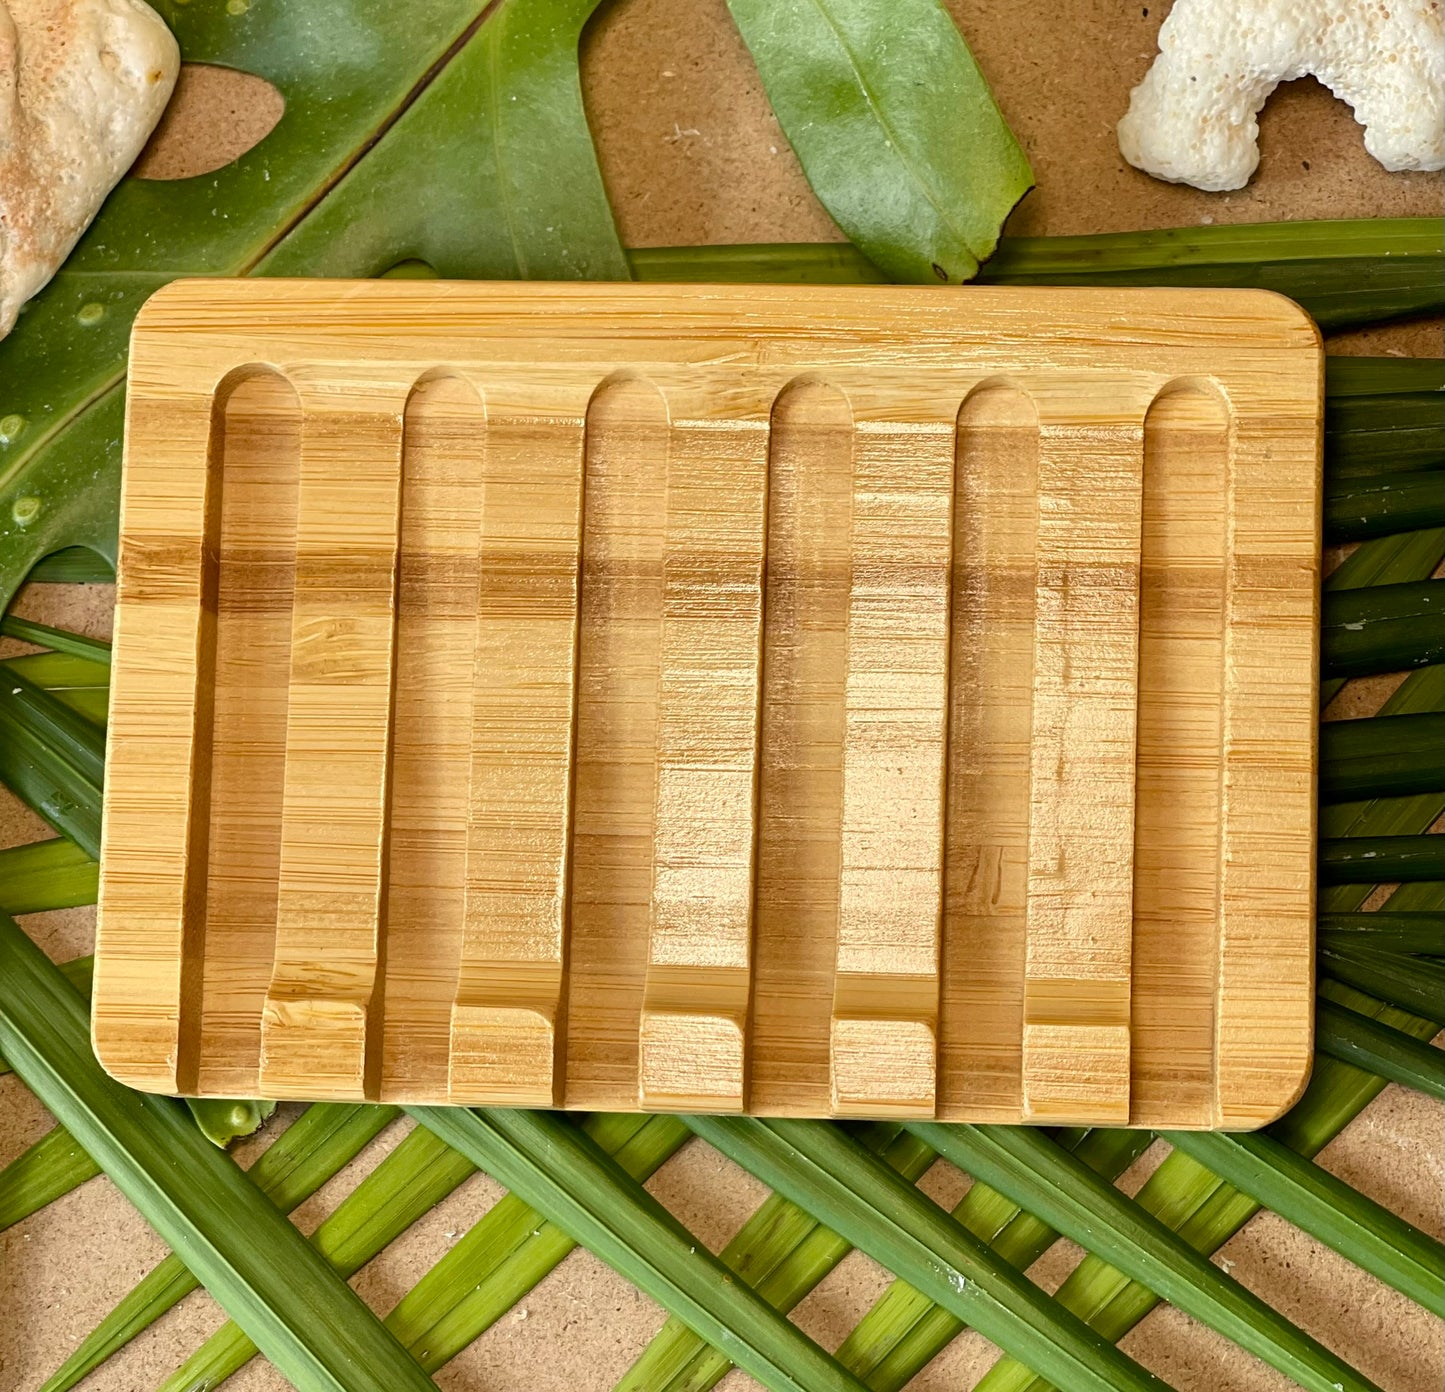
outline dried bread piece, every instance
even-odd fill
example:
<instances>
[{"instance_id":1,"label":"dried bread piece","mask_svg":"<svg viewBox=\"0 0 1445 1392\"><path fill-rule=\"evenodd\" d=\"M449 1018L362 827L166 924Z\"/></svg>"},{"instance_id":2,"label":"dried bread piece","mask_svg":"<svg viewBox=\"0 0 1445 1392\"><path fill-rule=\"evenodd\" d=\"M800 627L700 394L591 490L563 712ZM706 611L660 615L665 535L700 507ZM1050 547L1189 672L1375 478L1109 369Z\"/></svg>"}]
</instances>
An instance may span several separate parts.
<instances>
[{"instance_id":1,"label":"dried bread piece","mask_svg":"<svg viewBox=\"0 0 1445 1392\"><path fill-rule=\"evenodd\" d=\"M179 71L180 51L164 21L141 0L0 0L0 337L10 330L22 304L49 280L93 218L107 194L134 161L165 108Z\"/></svg>"},{"instance_id":2,"label":"dried bread piece","mask_svg":"<svg viewBox=\"0 0 1445 1392\"><path fill-rule=\"evenodd\" d=\"M1445 166L1445 0L1177 0L1159 35L1160 52L1143 81L1133 90L1129 110L1118 126L1119 146L1127 162L1161 179L1215 191L1243 188L1259 163L1257 113L1278 84L1311 74L1354 109L1368 151L1389 170L1439 170Z\"/></svg>"}]
</instances>

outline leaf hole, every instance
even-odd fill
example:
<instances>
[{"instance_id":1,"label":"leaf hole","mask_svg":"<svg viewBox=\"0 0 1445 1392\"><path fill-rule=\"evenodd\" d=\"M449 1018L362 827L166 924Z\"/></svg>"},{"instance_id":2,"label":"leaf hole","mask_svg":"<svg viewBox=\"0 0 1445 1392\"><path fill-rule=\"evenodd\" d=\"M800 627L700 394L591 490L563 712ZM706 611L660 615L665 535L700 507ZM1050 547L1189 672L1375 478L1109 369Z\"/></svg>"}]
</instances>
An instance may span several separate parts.
<instances>
[{"instance_id":1,"label":"leaf hole","mask_svg":"<svg viewBox=\"0 0 1445 1392\"><path fill-rule=\"evenodd\" d=\"M182 180L209 173L234 162L264 139L280 120L286 104L282 95L269 81L253 74L214 65L183 63L175 90L163 118L131 172L138 178L160 181Z\"/></svg>"},{"instance_id":2,"label":"leaf hole","mask_svg":"<svg viewBox=\"0 0 1445 1392\"><path fill-rule=\"evenodd\" d=\"M439 279L439 274L433 266L422 259L408 259L397 263L381 273L380 278L414 280Z\"/></svg>"}]
</instances>

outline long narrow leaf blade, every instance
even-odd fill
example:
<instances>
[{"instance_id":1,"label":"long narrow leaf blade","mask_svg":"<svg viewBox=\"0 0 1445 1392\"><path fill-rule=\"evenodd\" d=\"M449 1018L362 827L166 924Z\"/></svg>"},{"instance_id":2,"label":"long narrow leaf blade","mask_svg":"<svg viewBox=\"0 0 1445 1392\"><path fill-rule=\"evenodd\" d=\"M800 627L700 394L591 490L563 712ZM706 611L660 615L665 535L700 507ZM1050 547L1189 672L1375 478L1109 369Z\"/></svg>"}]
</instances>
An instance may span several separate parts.
<instances>
[{"instance_id":1,"label":"long narrow leaf blade","mask_svg":"<svg viewBox=\"0 0 1445 1392\"><path fill-rule=\"evenodd\" d=\"M1352 677L1445 663L1445 581L1428 580L1347 590L1328 590L1324 597L1321 618L1321 669L1326 677Z\"/></svg>"},{"instance_id":2,"label":"long narrow leaf blade","mask_svg":"<svg viewBox=\"0 0 1445 1392\"><path fill-rule=\"evenodd\" d=\"M769 1186L818 1216L821 1221L991 1340L1073 1392L1118 1392L1160 1388L1161 1382L1104 1341L988 1249L956 1221L834 1125L822 1122L693 1116L687 1122L701 1136Z\"/></svg>"},{"instance_id":3,"label":"long narrow leaf blade","mask_svg":"<svg viewBox=\"0 0 1445 1392\"><path fill-rule=\"evenodd\" d=\"M1321 947L1345 947L1376 948L1399 953L1445 956L1445 914L1392 912L1390 911L1323 913L1318 918L1318 942Z\"/></svg>"},{"instance_id":4,"label":"long narrow leaf blade","mask_svg":"<svg viewBox=\"0 0 1445 1392\"><path fill-rule=\"evenodd\" d=\"M996 255L981 270L975 283L1102 285L1179 285L1264 288L1294 298L1326 329L1436 311L1445 305L1445 261L1438 218L1413 218L1180 227L1152 231L1035 238L1001 237ZM634 278L644 281L697 281L856 284L887 278L852 245L825 243L631 249L627 254ZM1384 369L1372 367L1353 374L1377 390ZM1428 369L1412 375L1408 389L1431 390Z\"/></svg>"},{"instance_id":5,"label":"long narrow leaf blade","mask_svg":"<svg viewBox=\"0 0 1445 1392\"><path fill-rule=\"evenodd\" d=\"M1063 1233L1312 1392L1378 1392L1374 1384L1181 1241L1175 1234L1043 1133L1029 1128L915 1123L909 1128L948 1160L1009 1197Z\"/></svg>"},{"instance_id":6,"label":"long narrow leaf blade","mask_svg":"<svg viewBox=\"0 0 1445 1392\"><path fill-rule=\"evenodd\" d=\"M434 1372L467 1347L559 1264L578 1244L513 1193L502 1197L409 1292L387 1317L386 1323L427 1371ZM582 1128L634 1179L645 1180L679 1149L691 1133L673 1117L604 1114L584 1119Z\"/></svg>"},{"instance_id":7,"label":"long narrow leaf blade","mask_svg":"<svg viewBox=\"0 0 1445 1392\"><path fill-rule=\"evenodd\" d=\"M725 1351L731 1359L776 1392L813 1392L820 1388L864 1392L860 1383L731 1273L581 1131L552 1114L542 1113L415 1108L414 1115L637 1286Z\"/></svg>"},{"instance_id":8,"label":"long narrow leaf blade","mask_svg":"<svg viewBox=\"0 0 1445 1392\"><path fill-rule=\"evenodd\" d=\"M94 959L90 956L85 956L62 963L58 968L62 975L75 991L88 1001L92 993L94 966ZM0 1055L0 1076L12 1071L8 1062ZM0 915L8 911L0 906Z\"/></svg>"},{"instance_id":9,"label":"long narrow leaf blade","mask_svg":"<svg viewBox=\"0 0 1445 1392\"><path fill-rule=\"evenodd\" d=\"M723 1253L724 1261L735 1248L739 1272L780 1311L792 1310L852 1249L850 1243L774 1193ZM964 1324L903 1281L897 1281L837 1351L837 1359L876 1390L901 1388L958 1334ZM615 1392L705 1392L724 1377L732 1364L672 1319L619 1384ZM983 1184L974 1184L952 1212L957 1220L1020 1271L1032 1263L1059 1235ZM1070 1133L1065 1143L1076 1147L1081 1159L1113 1179L1150 1144L1149 1132L1097 1131ZM879 1153L907 1179L933 1152L905 1133ZM896 1131L896 1124L877 1130Z\"/></svg>"},{"instance_id":10,"label":"long narrow leaf blade","mask_svg":"<svg viewBox=\"0 0 1445 1392\"><path fill-rule=\"evenodd\" d=\"M324 1103L311 1106L259 1157L247 1176L281 1212L289 1213L343 1168L398 1115L396 1108L352 1103ZM40 1392L68 1392L201 1284L178 1257L171 1253L146 1275L116 1306L41 1387Z\"/></svg>"},{"instance_id":11,"label":"long narrow leaf blade","mask_svg":"<svg viewBox=\"0 0 1445 1392\"><path fill-rule=\"evenodd\" d=\"M1445 406L1445 359L1339 355L1332 354L1326 358L1326 399L1344 400L1350 397L1426 393L1437 393Z\"/></svg>"},{"instance_id":12,"label":"long narrow leaf blade","mask_svg":"<svg viewBox=\"0 0 1445 1392\"><path fill-rule=\"evenodd\" d=\"M107 723L110 676L109 667L84 657L53 651L18 656L0 660L0 681L6 673L21 676L50 693L54 698L80 715L98 730L103 731Z\"/></svg>"},{"instance_id":13,"label":"long narrow leaf blade","mask_svg":"<svg viewBox=\"0 0 1445 1392\"><path fill-rule=\"evenodd\" d=\"M63 1127L57 1125L0 1170L0 1232L38 1211L98 1174L100 1169Z\"/></svg>"},{"instance_id":14,"label":"long narrow leaf blade","mask_svg":"<svg viewBox=\"0 0 1445 1392\"><path fill-rule=\"evenodd\" d=\"M1136 1195L1136 1201L1202 1254L1214 1253L1260 1209L1257 1202L1178 1150L1167 1157ZM1270 1129L1274 1137L1301 1155L1312 1157L1364 1109L1385 1086L1384 1079L1328 1057L1318 1058L1308 1088L1299 1103ZM1090 1253L1061 1285L1056 1298L1112 1341L1121 1338L1158 1304L1157 1295ZM974 1392L1044 1392L1049 1385L1017 1360L1002 1358L979 1383ZM1406 887L1395 892L1387 906L1409 911L1438 911L1445 907L1445 895L1438 886ZM1358 1008L1377 1008L1381 1020L1417 1038L1429 1038L1436 1025L1388 1006L1369 1007L1362 997Z\"/></svg>"},{"instance_id":15,"label":"long narrow leaf blade","mask_svg":"<svg viewBox=\"0 0 1445 1392\"><path fill-rule=\"evenodd\" d=\"M1435 793L1322 806L1317 822L1320 837L1350 839L1383 836L1411 836L1424 834L1445 810L1445 795ZM1435 712L1445 710L1445 666L1432 666L1409 674L1379 710L1382 716ZM1323 913L1359 911L1382 880L1373 877L1362 882L1321 887L1318 906ZM1435 901L1431 899L1417 904L1393 896L1389 909L1422 909ZM1356 557L1366 550L1367 544L1354 553ZM1432 894L1426 888L1418 892Z\"/></svg>"},{"instance_id":16,"label":"long narrow leaf blade","mask_svg":"<svg viewBox=\"0 0 1445 1392\"><path fill-rule=\"evenodd\" d=\"M1445 307L1445 237L1438 217L1310 221L1182 227L1154 231L1039 238L1005 238L980 279L1001 283L1231 286L1269 288L1298 301L1327 330L1410 315L1438 313Z\"/></svg>"},{"instance_id":17,"label":"long narrow leaf blade","mask_svg":"<svg viewBox=\"0 0 1445 1392\"><path fill-rule=\"evenodd\" d=\"M1324 1053L1440 1100L1445 1100L1445 1051L1415 1039L1374 1019L1321 997L1317 1003L1316 1028L1316 1047Z\"/></svg>"},{"instance_id":18,"label":"long narrow leaf blade","mask_svg":"<svg viewBox=\"0 0 1445 1392\"><path fill-rule=\"evenodd\" d=\"M897 1280L866 1315L838 1351L839 1360L865 1378L876 1392L898 1392L961 1332L963 1323L905 1282ZM1024 1271L1058 1240L1059 1234L1036 1216L1025 1211L988 1186L975 1182L954 1211L954 1216L1016 1269ZM1153 1138L1149 1132L1099 1128L1088 1132L1074 1142L1077 1157L1108 1181L1118 1178L1147 1148Z\"/></svg>"},{"instance_id":19,"label":"long narrow leaf blade","mask_svg":"<svg viewBox=\"0 0 1445 1392\"><path fill-rule=\"evenodd\" d=\"M1411 392L1398 391L1332 397L1327 377L1325 423L1325 451L1327 466L1337 480L1353 476L1378 476L1387 471L1424 471L1445 462L1445 393L1437 389Z\"/></svg>"},{"instance_id":20,"label":"long narrow leaf blade","mask_svg":"<svg viewBox=\"0 0 1445 1392\"><path fill-rule=\"evenodd\" d=\"M1327 576L1323 583L1327 591L1359 590L1368 587L1421 582L1429 578L1445 555L1445 528L1433 528L1370 541L1358 547Z\"/></svg>"},{"instance_id":21,"label":"long narrow leaf blade","mask_svg":"<svg viewBox=\"0 0 1445 1392\"><path fill-rule=\"evenodd\" d=\"M474 1173L475 1166L420 1127L409 1134L319 1227L309 1240L338 1277L348 1278ZM260 1349L236 1322L224 1324L164 1382L158 1392L189 1392L217 1388L255 1356Z\"/></svg>"},{"instance_id":22,"label":"long narrow leaf blade","mask_svg":"<svg viewBox=\"0 0 1445 1392\"><path fill-rule=\"evenodd\" d=\"M1438 468L1423 468L1408 472L1382 472L1364 476L1334 477L1327 481L1324 500L1324 533L1327 540L1336 542L1355 541L1409 531L1445 526L1445 482Z\"/></svg>"},{"instance_id":23,"label":"long narrow leaf blade","mask_svg":"<svg viewBox=\"0 0 1445 1392\"><path fill-rule=\"evenodd\" d=\"M1334 801L1445 792L1445 712L1324 722L1320 732L1320 796ZM1445 479L1440 479L1440 495L1445 506Z\"/></svg>"},{"instance_id":24,"label":"long narrow leaf blade","mask_svg":"<svg viewBox=\"0 0 1445 1392\"><path fill-rule=\"evenodd\" d=\"M626 254L633 278L641 282L662 283L722 283L855 285L892 283L891 278L876 266L850 241L813 243L768 243L675 247L630 248Z\"/></svg>"},{"instance_id":25,"label":"long narrow leaf blade","mask_svg":"<svg viewBox=\"0 0 1445 1392\"><path fill-rule=\"evenodd\" d=\"M1320 884L1327 885L1436 881L1445 880L1445 837L1433 835L1328 838L1320 842L1318 863Z\"/></svg>"},{"instance_id":26,"label":"long narrow leaf blade","mask_svg":"<svg viewBox=\"0 0 1445 1392\"><path fill-rule=\"evenodd\" d=\"M1319 962L1321 973L1445 1026L1445 963L1381 951L1331 945L1320 949ZM1438 842L1445 842L1444 836L1398 839ZM1410 878L1406 876L1381 875L1381 879ZM1445 879L1443 870L1439 875L1418 878Z\"/></svg>"},{"instance_id":27,"label":"long narrow leaf blade","mask_svg":"<svg viewBox=\"0 0 1445 1392\"><path fill-rule=\"evenodd\" d=\"M0 619L0 634L43 648L84 658L92 662L109 666L112 652L110 643L58 628L12 614L5 614Z\"/></svg>"},{"instance_id":28,"label":"long narrow leaf blade","mask_svg":"<svg viewBox=\"0 0 1445 1392\"><path fill-rule=\"evenodd\" d=\"M75 841L91 858L99 858L101 793L104 765L104 737L88 720L12 669L0 682L0 780L57 831Z\"/></svg>"},{"instance_id":29,"label":"long narrow leaf blade","mask_svg":"<svg viewBox=\"0 0 1445 1392\"><path fill-rule=\"evenodd\" d=\"M1266 1134L1235 1135L1169 1131L1163 1138L1274 1212L1426 1308L1438 1311L1445 1302L1445 1246Z\"/></svg>"},{"instance_id":30,"label":"long narrow leaf blade","mask_svg":"<svg viewBox=\"0 0 1445 1392\"><path fill-rule=\"evenodd\" d=\"M822 1226L808 1211L775 1193L765 1200L719 1254L722 1260L775 1308L786 1314L852 1250L846 1240ZM725 1376L732 1364L673 1316L614 1388L619 1392L702 1392ZM860 1135L859 1141L914 1184L936 1159L934 1152L914 1137L901 1133L898 1123L878 1123Z\"/></svg>"},{"instance_id":31,"label":"long narrow leaf blade","mask_svg":"<svg viewBox=\"0 0 1445 1392\"><path fill-rule=\"evenodd\" d=\"M1370 586L1423 581L1429 578L1445 556L1445 528L1436 528L1364 541L1324 581L1325 591L1340 591ZM1344 675L1322 679L1320 686L1320 705L1323 710L1346 683ZM1388 702L1380 713L1385 714L1390 707Z\"/></svg>"},{"instance_id":32,"label":"long narrow leaf blade","mask_svg":"<svg viewBox=\"0 0 1445 1392\"><path fill-rule=\"evenodd\" d=\"M98 862L68 838L53 839L0 850L0 912L17 915L92 904L96 902L98 887Z\"/></svg>"},{"instance_id":33,"label":"long narrow leaf blade","mask_svg":"<svg viewBox=\"0 0 1445 1392\"><path fill-rule=\"evenodd\" d=\"M300 1392L420 1392L433 1384L390 1334L228 1156L202 1138L178 1103L124 1089L102 1072L90 1049L87 1013L78 994L10 919L0 916L0 1047L26 1085L71 1133Z\"/></svg>"}]
</instances>

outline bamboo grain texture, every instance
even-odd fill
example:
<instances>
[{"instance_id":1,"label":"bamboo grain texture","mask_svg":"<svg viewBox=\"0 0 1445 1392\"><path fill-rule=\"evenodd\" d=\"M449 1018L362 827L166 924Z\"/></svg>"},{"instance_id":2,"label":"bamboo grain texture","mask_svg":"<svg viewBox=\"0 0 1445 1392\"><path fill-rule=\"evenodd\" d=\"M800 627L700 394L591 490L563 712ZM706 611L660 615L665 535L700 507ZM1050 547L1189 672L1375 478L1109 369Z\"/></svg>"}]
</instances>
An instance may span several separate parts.
<instances>
[{"instance_id":1,"label":"bamboo grain texture","mask_svg":"<svg viewBox=\"0 0 1445 1392\"><path fill-rule=\"evenodd\" d=\"M1302 1089L1310 1063L1321 354L1314 326L1287 300L1244 291L703 287L188 279L164 288L141 312L132 342L94 1015L100 1060L131 1086L190 1094L1172 1127L1255 1127L1278 1115Z\"/></svg>"}]
</instances>

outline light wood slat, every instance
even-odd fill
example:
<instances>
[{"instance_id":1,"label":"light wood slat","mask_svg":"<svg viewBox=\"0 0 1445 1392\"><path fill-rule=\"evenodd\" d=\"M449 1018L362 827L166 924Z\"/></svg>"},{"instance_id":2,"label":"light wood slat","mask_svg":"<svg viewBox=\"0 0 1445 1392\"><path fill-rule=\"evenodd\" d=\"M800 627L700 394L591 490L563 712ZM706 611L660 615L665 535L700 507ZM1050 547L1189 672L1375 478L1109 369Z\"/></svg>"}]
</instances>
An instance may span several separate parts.
<instances>
[{"instance_id":1,"label":"light wood slat","mask_svg":"<svg viewBox=\"0 0 1445 1392\"><path fill-rule=\"evenodd\" d=\"M1028 871L1030 759L1034 669L1039 435L1037 408L1024 391L1004 383L990 383L971 392L959 414L954 517L955 538L941 1052L940 1109L967 1107L982 1120L1013 1121L1019 1108Z\"/></svg>"},{"instance_id":2,"label":"light wood slat","mask_svg":"<svg viewBox=\"0 0 1445 1392\"><path fill-rule=\"evenodd\" d=\"M100 1057L123 1064L137 1087L176 1091L184 1008L200 1002L182 1002L182 978L188 954L200 949L190 930L204 899L204 845L195 846L193 818L207 815L206 712L200 698L214 634L204 601L215 580L207 575L207 533L217 500L211 467L212 397L206 392L163 402L130 400L126 427L135 452L126 473L125 530L118 555L116 640L146 657L132 667L124 689L113 700L108 728L104 834L97 947L106 951L96 977L129 1008L98 1016L94 1037Z\"/></svg>"},{"instance_id":3,"label":"light wood slat","mask_svg":"<svg viewBox=\"0 0 1445 1392\"><path fill-rule=\"evenodd\" d=\"M838 934L830 1066L833 1107L841 1114L883 1115L932 1114L935 1109L943 841L944 777L947 721L955 431L953 419L934 425L861 424L855 442L847 655Z\"/></svg>"},{"instance_id":4,"label":"light wood slat","mask_svg":"<svg viewBox=\"0 0 1445 1392\"><path fill-rule=\"evenodd\" d=\"M1142 454L1142 427L1055 427L1045 422L1041 437L1037 601L1022 1078L1024 1119L1037 1122L1128 1121L1130 1086L1130 999Z\"/></svg>"},{"instance_id":5,"label":"light wood slat","mask_svg":"<svg viewBox=\"0 0 1445 1392\"><path fill-rule=\"evenodd\" d=\"M1315 683L1304 676L1318 672L1320 516L1320 436L1300 427L1322 394L1322 361L1312 362L1312 390L1263 400L1258 417L1235 420L1230 488L1230 555L1225 657L1220 940L1216 1005L1214 1126L1239 1129L1263 1125L1289 1107L1305 1086L1313 1056L1311 995L1285 985L1312 979L1315 878L1314 740L1317 720Z\"/></svg>"},{"instance_id":6,"label":"light wood slat","mask_svg":"<svg viewBox=\"0 0 1445 1392\"><path fill-rule=\"evenodd\" d=\"M750 1035L750 1106L758 1112L805 1109L821 1114L832 1107L826 1064L830 1045L833 976L836 955L843 786L846 651L851 547L853 417L843 393L823 382L790 383L773 406L769 455L769 491L753 995Z\"/></svg>"},{"instance_id":7,"label":"light wood slat","mask_svg":"<svg viewBox=\"0 0 1445 1392\"><path fill-rule=\"evenodd\" d=\"M570 937L567 982L568 1066L565 1101L572 1107L632 1106L637 1096L640 1021L648 950L652 880L668 428L667 408L656 385L630 375L607 380L594 392L586 412L586 454Z\"/></svg>"},{"instance_id":8,"label":"light wood slat","mask_svg":"<svg viewBox=\"0 0 1445 1392\"><path fill-rule=\"evenodd\" d=\"M383 1091L390 1095L444 1095L447 1087L452 1009L464 922L478 598L478 543L482 528L482 460L485 436L485 408L474 385L453 374L436 374L420 382L407 400L404 425L391 778L391 809L386 888L386 950L379 1006Z\"/></svg>"},{"instance_id":9,"label":"light wood slat","mask_svg":"<svg viewBox=\"0 0 1445 1392\"><path fill-rule=\"evenodd\" d=\"M482 467L483 496L466 866L465 925L452 1018L449 1090L455 1096L488 1095L509 1103L550 1106L560 1100L558 1011L562 993L565 955L583 476L583 420L579 417L523 417L504 415L489 420Z\"/></svg>"},{"instance_id":10,"label":"light wood slat","mask_svg":"<svg viewBox=\"0 0 1445 1392\"><path fill-rule=\"evenodd\" d=\"M402 411L377 409L376 399L338 388L302 390L303 426L297 528L297 552L274 964L261 1027L260 1085L265 1096L362 1098L375 1090L378 1078L368 1073L368 1016L376 978L386 856Z\"/></svg>"},{"instance_id":11,"label":"light wood slat","mask_svg":"<svg viewBox=\"0 0 1445 1392\"><path fill-rule=\"evenodd\" d=\"M216 546L218 561L206 876L201 967L202 995L182 1088L210 1095L245 1096L257 1086L261 1015L271 975L280 862L302 411L294 388L276 373L258 371L241 376L218 400L220 496Z\"/></svg>"},{"instance_id":12,"label":"light wood slat","mask_svg":"<svg viewBox=\"0 0 1445 1392\"><path fill-rule=\"evenodd\" d=\"M1145 418L1131 1008L1131 1118L1137 1125L1187 1109L1202 1121L1212 1113L1215 973L1219 950L1220 816L1229 445L1229 414L1216 389L1181 381L1157 397Z\"/></svg>"},{"instance_id":13,"label":"light wood slat","mask_svg":"<svg viewBox=\"0 0 1445 1392\"><path fill-rule=\"evenodd\" d=\"M654 855L649 946L639 1050L639 1101L644 1107L741 1111L745 1101L744 1035L750 988L761 657L762 575L767 494L767 426L762 420L719 427L710 422L676 422L669 441L659 680Z\"/></svg>"}]
</instances>

